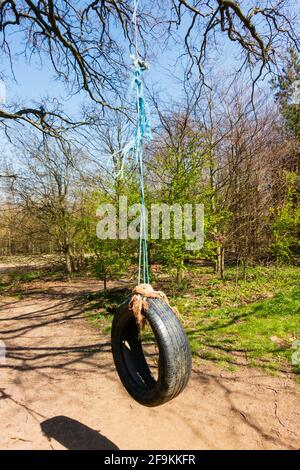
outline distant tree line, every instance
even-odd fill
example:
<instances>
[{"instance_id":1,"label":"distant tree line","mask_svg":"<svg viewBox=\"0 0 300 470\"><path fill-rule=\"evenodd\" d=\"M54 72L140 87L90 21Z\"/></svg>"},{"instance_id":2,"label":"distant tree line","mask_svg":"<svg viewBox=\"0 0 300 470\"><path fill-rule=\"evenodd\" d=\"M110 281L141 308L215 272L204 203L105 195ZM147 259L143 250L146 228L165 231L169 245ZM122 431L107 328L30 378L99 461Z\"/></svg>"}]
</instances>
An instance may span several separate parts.
<instances>
[{"instance_id":1,"label":"distant tree line","mask_svg":"<svg viewBox=\"0 0 300 470\"><path fill-rule=\"evenodd\" d=\"M211 262L219 276L223 278L226 263L233 262L245 269L250 262L276 262L299 263L299 165L300 119L299 94L300 67L299 62L299 12L292 0L238 2L231 0L157 0L141 2L137 15L140 55L144 59L168 46L173 47L183 64L182 82L183 98L167 106L154 92L148 93L154 113L158 117L153 134L154 140L145 153L146 203L203 203L205 208L205 246L198 252L186 252L184 240L149 240L149 258L152 266L157 263L174 268L178 282L182 280L187 263L192 259L203 258ZM15 76L17 55L33 64L35 60L51 70L56 80L64 85L68 96L82 94L87 102L78 116L69 116L57 98L26 102L15 100L0 105L0 128L13 147L13 156L0 166L1 199L0 255L62 253L68 275L85 267L105 281L128 270L128 266L137 259L137 244L131 241L117 240L100 241L96 236L96 208L100 203L111 202L118 204L119 195L127 195L130 204L139 201L138 177L134 162L127 161L121 178L121 150L128 138L127 130L134 111L125 98L131 64L128 60L128 47L134 49L133 22L133 2L126 0L83 1L82 8L68 0L24 1L5 0L0 3L0 32L1 50L11 70L0 70L0 80ZM222 46L227 43L239 59L230 77L231 86L225 86L226 78L209 68L224 52ZM261 94L257 87L260 78L272 76L272 89Z\"/></svg>"},{"instance_id":2,"label":"distant tree line","mask_svg":"<svg viewBox=\"0 0 300 470\"><path fill-rule=\"evenodd\" d=\"M240 84L228 95L220 85L213 85L195 99L187 93L184 101L170 109L160 108L154 95L152 101L159 119L154 134L153 141L145 153L146 192L147 204L162 202L168 204L203 203L205 210L205 245L199 252L185 251L185 240L149 240L149 257L151 265L161 264L174 269L179 283L183 278L187 263L192 259L205 259L213 263L216 272L223 278L226 263L235 263L245 271L248 263L277 262L300 264L300 207L299 202L300 106L295 93L300 75L299 57L292 49L285 68L272 84L275 100L270 100L267 95L257 97L255 110L250 106L246 91ZM91 272L105 281L126 272L130 264L137 261L137 242L121 240L100 241L96 235L96 210L99 204L111 202L118 206L119 195L127 195L129 204L139 202L138 173L133 162L129 160L120 175L121 156L117 153L124 144L124 122L114 113L92 131L102 149L109 157L96 163L87 149L49 137L41 139L36 133L29 138L28 130L18 136L16 147L18 166L7 168L7 176L12 172L20 175L3 183L5 191L1 206L0 255L58 253L64 255L66 270L70 274L88 266Z\"/></svg>"}]
</instances>

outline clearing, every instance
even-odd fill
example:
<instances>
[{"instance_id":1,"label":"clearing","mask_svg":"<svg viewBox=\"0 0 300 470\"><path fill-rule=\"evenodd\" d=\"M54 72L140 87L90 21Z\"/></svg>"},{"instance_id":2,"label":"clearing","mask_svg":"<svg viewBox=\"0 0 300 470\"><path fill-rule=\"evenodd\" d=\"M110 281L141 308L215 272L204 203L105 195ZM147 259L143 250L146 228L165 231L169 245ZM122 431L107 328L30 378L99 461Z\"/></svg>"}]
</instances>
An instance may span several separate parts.
<instances>
[{"instance_id":1,"label":"clearing","mask_svg":"<svg viewBox=\"0 0 300 470\"><path fill-rule=\"evenodd\" d=\"M208 449L297 449L300 444L299 422L300 418L300 389L291 373L272 375L262 369L243 367L231 371L226 367L201 358L197 360L189 386L180 397L162 407L151 409L143 407L133 401L123 388L115 371L110 350L110 339L108 334L103 334L86 319L87 307L83 295L99 291L99 282L90 280L67 283L55 281L29 284L21 297L4 297L0 305L1 340L5 342L7 350L6 362L1 364L0 409L2 425L0 431L0 449ZM116 282L109 287L121 285Z\"/></svg>"}]
</instances>

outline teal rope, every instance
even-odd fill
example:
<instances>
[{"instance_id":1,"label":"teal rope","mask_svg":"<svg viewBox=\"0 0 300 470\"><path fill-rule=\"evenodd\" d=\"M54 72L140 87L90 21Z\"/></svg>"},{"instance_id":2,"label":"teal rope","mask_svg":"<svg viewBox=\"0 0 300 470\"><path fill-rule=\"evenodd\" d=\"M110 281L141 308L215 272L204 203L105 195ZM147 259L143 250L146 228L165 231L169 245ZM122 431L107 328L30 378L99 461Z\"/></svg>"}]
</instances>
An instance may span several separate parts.
<instances>
[{"instance_id":1,"label":"teal rope","mask_svg":"<svg viewBox=\"0 0 300 470\"><path fill-rule=\"evenodd\" d=\"M143 148L145 140L148 144L151 140L151 136L150 115L148 106L144 96L142 73L147 69L147 65L136 58L134 65L133 76L133 85L136 91L136 102L137 118L136 127L133 140L127 143L122 150L114 154L122 153L122 158L121 167L119 172L114 176L123 178L124 174L124 169L129 157L132 156L138 168L141 200L141 210L140 229L139 250L138 283L150 283L148 252L147 234L146 219L146 214L145 191L144 182L143 159Z\"/></svg>"},{"instance_id":2,"label":"teal rope","mask_svg":"<svg viewBox=\"0 0 300 470\"><path fill-rule=\"evenodd\" d=\"M134 157L139 169L140 190L141 196L141 215L140 230L139 253L138 284L142 282L146 283L150 282L148 255L146 216L145 192L144 183L143 160L143 148L144 140L150 143L151 137L151 132L149 112L148 107L143 95L143 83L141 77L142 72L147 68L143 64L137 61L134 71L134 81L136 88L137 122L135 134Z\"/></svg>"},{"instance_id":3,"label":"teal rope","mask_svg":"<svg viewBox=\"0 0 300 470\"><path fill-rule=\"evenodd\" d=\"M150 283L148 252L146 217L145 190L144 185L143 158L143 146L145 141L150 142L151 136L150 115L148 106L144 96L142 74L148 67L146 63L139 59L138 48L137 13L140 0L133 0L133 14L132 21L134 25L135 49L135 54L133 58L133 63L134 67L133 74L133 84L136 90L136 102L137 118L136 127L133 140L126 144L122 150L114 154L122 153L122 159L120 171L116 175L116 177L123 177L125 165L130 155L133 156L134 160L138 166L141 198L141 212L140 227L139 250L138 285L142 282L146 283Z\"/></svg>"}]
</instances>

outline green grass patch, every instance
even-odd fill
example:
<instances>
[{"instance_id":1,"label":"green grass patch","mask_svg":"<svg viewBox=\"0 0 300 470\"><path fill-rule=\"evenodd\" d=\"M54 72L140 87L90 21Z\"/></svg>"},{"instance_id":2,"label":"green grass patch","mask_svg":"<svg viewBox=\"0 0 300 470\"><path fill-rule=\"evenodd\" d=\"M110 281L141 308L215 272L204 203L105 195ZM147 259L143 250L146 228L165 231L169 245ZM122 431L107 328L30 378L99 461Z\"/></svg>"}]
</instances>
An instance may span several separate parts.
<instances>
[{"instance_id":1,"label":"green grass patch","mask_svg":"<svg viewBox=\"0 0 300 470\"><path fill-rule=\"evenodd\" d=\"M158 286L167 292L173 305L177 306L189 337L192 350L195 357L210 360L231 367L253 366L262 368L272 373L279 371L292 371L299 375L300 366L293 366L291 359L294 351L292 347L295 340L300 340L300 267L273 266L269 267L252 267L247 269L246 279L241 279L235 268L227 268L225 280L217 279L215 275L206 268L197 268L193 270L185 281L185 292L168 290L168 283Z\"/></svg>"},{"instance_id":2,"label":"green grass patch","mask_svg":"<svg viewBox=\"0 0 300 470\"><path fill-rule=\"evenodd\" d=\"M270 373L289 372L300 373L300 365L292 365L293 345L300 337L300 269L296 267L274 267L258 267L248 269L246 280L237 279L235 269L227 269L226 280L219 280L206 268L196 268L191 271L178 290L170 277L165 276L163 281L156 280L153 286L166 292L172 304L178 307L189 338L194 357L216 362L229 370L235 371L239 367L249 366L262 368ZM103 292L91 295L89 300L88 317L103 333L109 333L115 308L128 297L130 291L114 289L104 294Z\"/></svg>"},{"instance_id":3,"label":"green grass patch","mask_svg":"<svg viewBox=\"0 0 300 470\"><path fill-rule=\"evenodd\" d=\"M59 280L64 279L64 275L61 271L57 271L33 270L35 271L17 272L7 273L0 275L0 294L18 294L20 289L23 284L39 281Z\"/></svg>"},{"instance_id":4,"label":"green grass patch","mask_svg":"<svg viewBox=\"0 0 300 470\"><path fill-rule=\"evenodd\" d=\"M130 295L130 290L126 289L112 289L105 292L101 291L84 296L87 302L86 306L85 317L97 328L104 334L110 334L113 316L118 306Z\"/></svg>"}]
</instances>

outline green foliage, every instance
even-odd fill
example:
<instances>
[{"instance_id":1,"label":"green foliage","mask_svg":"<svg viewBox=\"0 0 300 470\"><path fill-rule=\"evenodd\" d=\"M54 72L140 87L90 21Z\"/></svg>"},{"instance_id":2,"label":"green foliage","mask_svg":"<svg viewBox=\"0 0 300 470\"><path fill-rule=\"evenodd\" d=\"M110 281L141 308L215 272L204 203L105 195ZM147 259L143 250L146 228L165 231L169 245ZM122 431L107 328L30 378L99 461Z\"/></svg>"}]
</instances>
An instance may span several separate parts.
<instances>
[{"instance_id":1,"label":"green foliage","mask_svg":"<svg viewBox=\"0 0 300 470\"><path fill-rule=\"evenodd\" d=\"M106 287L106 282L118 278L128 271L130 264L136 260L137 252L137 241L124 240L118 239L119 209L119 196L128 197L128 206L139 201L139 192L135 180L129 177L128 180L122 179L111 180L109 191L98 190L85 195L85 217L82 221L84 228L84 239L80 242L85 245L86 252L90 252L89 265L92 275L104 282ZM101 240L97 236L96 228L99 220L97 216L97 208L103 204L112 204L116 211L116 216L117 228L116 239Z\"/></svg>"},{"instance_id":2,"label":"green foliage","mask_svg":"<svg viewBox=\"0 0 300 470\"><path fill-rule=\"evenodd\" d=\"M57 266L55 267L50 267L47 269L34 271L22 272L10 272L0 276L0 294L9 293L7 294L11 295L11 293L17 294L19 288L22 283L32 283L36 281L41 281L58 280L64 279L64 275L63 270L59 271Z\"/></svg>"},{"instance_id":3,"label":"green foliage","mask_svg":"<svg viewBox=\"0 0 300 470\"><path fill-rule=\"evenodd\" d=\"M294 351L292 347L295 340L299 339L300 325L300 269L296 267L255 267L249 268L248 281L240 280L236 284L236 271L232 268L228 268L226 282L221 281L206 268L193 268L186 277L187 287L183 292L180 285L170 282L170 277L164 274L164 284L161 280L159 285L168 295L172 305L176 305L179 310L181 319L188 334L194 358L210 360L232 369L241 366L259 367L269 371L293 371L298 374L300 370L298 366L292 367L291 358ZM93 294L93 299L88 306L89 318L104 332L109 332L111 321L110 310L130 294L113 289L104 298L103 293Z\"/></svg>"},{"instance_id":4,"label":"green foliage","mask_svg":"<svg viewBox=\"0 0 300 470\"><path fill-rule=\"evenodd\" d=\"M236 285L234 269L228 270L228 279L226 283L212 277L208 278L201 283L201 288L197 287L189 290L189 294L171 299L173 303L179 308L187 330L195 357L212 360L222 364L241 365L260 367L270 371L286 371L292 369L291 359L293 342L299 338L300 324L300 272L298 267L277 267L267 268L259 267L250 269L248 282L240 280ZM300 368L294 367L294 372L300 372Z\"/></svg>"},{"instance_id":5,"label":"green foliage","mask_svg":"<svg viewBox=\"0 0 300 470\"><path fill-rule=\"evenodd\" d=\"M206 357L210 353L210 358L219 360L221 355L223 360L235 364L243 364L243 352L247 357L247 365L253 365L271 369L286 370L287 362L290 358L292 353L292 345L295 340L300 329L300 291L298 287L290 293L280 292L274 298L251 304L247 306L236 308L223 308L202 314L196 325L196 329L190 331L194 352L202 357Z\"/></svg>"},{"instance_id":6,"label":"green foliage","mask_svg":"<svg viewBox=\"0 0 300 470\"><path fill-rule=\"evenodd\" d=\"M91 268L91 272L93 276L103 281L112 280L122 276L126 271L127 273L130 263L130 258L126 255L126 251L121 250L118 241L114 240L98 240L97 247L94 245L95 256L92 257L89 262Z\"/></svg>"},{"instance_id":7,"label":"green foliage","mask_svg":"<svg viewBox=\"0 0 300 470\"><path fill-rule=\"evenodd\" d=\"M214 260L216 256L217 247L221 245L220 241L227 232L230 226L230 222L232 218L232 213L226 209L219 206L218 201L216 201L216 209L212 208L211 199L213 196L210 189L205 194L205 239L203 248L199 254L199 257L210 260Z\"/></svg>"},{"instance_id":8,"label":"green foliage","mask_svg":"<svg viewBox=\"0 0 300 470\"><path fill-rule=\"evenodd\" d=\"M155 165L159 170L158 181L163 174L164 183L154 188L148 188L148 201L155 204L162 203L171 206L178 204L183 208L184 204L199 204L204 202L204 193L205 187L202 180L202 174L205 164L206 156L203 143L203 133L186 126L184 137L180 134L180 130L181 122L179 116L178 121L174 123L172 144L165 147L155 155ZM171 213L171 240L151 240L151 249L150 260L161 263L170 268L175 268L176 275L178 283L182 281L185 270L185 260L192 254L185 249L187 240L183 237L177 240L174 235L174 214ZM193 257L199 254L192 253ZM183 232L183 222L182 220L182 234Z\"/></svg>"},{"instance_id":9,"label":"green foliage","mask_svg":"<svg viewBox=\"0 0 300 470\"><path fill-rule=\"evenodd\" d=\"M282 207L272 211L275 216L273 226L273 231L274 241L271 248L277 260L286 263L300 263L300 192L299 194L300 179L299 175L290 172L286 173L287 191L286 203Z\"/></svg>"},{"instance_id":10,"label":"green foliage","mask_svg":"<svg viewBox=\"0 0 300 470\"><path fill-rule=\"evenodd\" d=\"M211 273L211 268L197 268L189 271L189 284L184 296L180 293L173 295L173 303L179 306L180 311L185 312L201 310L206 311L219 307L224 308L241 306L272 297L279 291L290 291L298 286L300 279L300 275L299 268L282 266L264 267L257 266L248 268L247 278L246 282L241 276L237 278L237 273L236 268L228 267L226 273L226 280L221 280Z\"/></svg>"},{"instance_id":11,"label":"green foliage","mask_svg":"<svg viewBox=\"0 0 300 470\"><path fill-rule=\"evenodd\" d=\"M289 57L286 66L282 71L281 75L278 76L277 80L273 81L273 85L276 90L276 98L279 103L280 109L286 123L287 129L291 131L296 138L300 139L300 62L298 53L295 49L291 49Z\"/></svg>"},{"instance_id":12,"label":"green foliage","mask_svg":"<svg viewBox=\"0 0 300 470\"><path fill-rule=\"evenodd\" d=\"M132 290L128 289L119 289L115 288L107 291L100 291L86 295L86 303L85 316L96 328L100 329L103 334L108 334L111 330L111 326L113 318L113 314L115 313L117 307L123 302L125 298L130 296Z\"/></svg>"}]
</instances>

